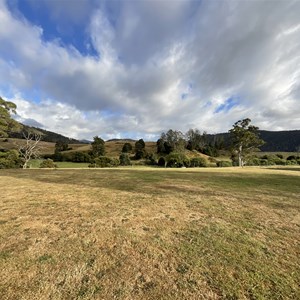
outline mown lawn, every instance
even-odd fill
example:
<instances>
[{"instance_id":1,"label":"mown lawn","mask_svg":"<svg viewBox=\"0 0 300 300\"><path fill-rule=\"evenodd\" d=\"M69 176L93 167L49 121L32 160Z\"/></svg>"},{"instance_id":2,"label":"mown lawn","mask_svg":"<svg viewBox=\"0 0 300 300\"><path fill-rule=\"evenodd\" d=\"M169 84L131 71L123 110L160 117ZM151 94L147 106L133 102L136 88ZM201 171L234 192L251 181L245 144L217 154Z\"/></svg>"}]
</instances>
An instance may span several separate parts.
<instances>
[{"instance_id":1,"label":"mown lawn","mask_svg":"<svg viewBox=\"0 0 300 300\"><path fill-rule=\"evenodd\" d=\"M140 168L66 170L0 170L1 195L0 208L0 299L182 299L300 299L300 241L300 169L296 168L290 170L250 168L206 169L185 169L175 170Z\"/></svg>"}]
</instances>

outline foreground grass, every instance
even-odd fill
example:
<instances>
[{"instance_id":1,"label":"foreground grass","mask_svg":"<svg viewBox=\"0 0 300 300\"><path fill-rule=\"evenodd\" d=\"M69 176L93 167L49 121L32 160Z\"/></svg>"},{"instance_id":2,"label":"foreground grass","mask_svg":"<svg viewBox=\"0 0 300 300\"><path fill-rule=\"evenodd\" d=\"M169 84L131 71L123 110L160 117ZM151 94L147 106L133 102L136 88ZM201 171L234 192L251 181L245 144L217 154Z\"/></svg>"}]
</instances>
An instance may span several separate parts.
<instances>
[{"instance_id":1,"label":"foreground grass","mask_svg":"<svg viewBox=\"0 0 300 300\"><path fill-rule=\"evenodd\" d=\"M300 227L300 174L299 170L232 169L170 170L129 168L125 169L82 170L15 170L1 171L0 178L2 189L0 205L0 299L210 299L300 299L299 287L300 277L299 265L300 249L299 239Z\"/></svg>"}]
</instances>

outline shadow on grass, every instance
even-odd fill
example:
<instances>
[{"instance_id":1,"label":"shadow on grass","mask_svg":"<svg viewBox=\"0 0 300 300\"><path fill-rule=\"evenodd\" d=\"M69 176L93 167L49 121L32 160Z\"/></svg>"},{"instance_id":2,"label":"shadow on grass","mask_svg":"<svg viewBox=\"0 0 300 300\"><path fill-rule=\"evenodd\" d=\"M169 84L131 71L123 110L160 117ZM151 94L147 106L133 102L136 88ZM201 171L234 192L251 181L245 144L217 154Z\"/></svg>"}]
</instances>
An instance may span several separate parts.
<instances>
[{"instance_id":1,"label":"shadow on grass","mask_svg":"<svg viewBox=\"0 0 300 300\"><path fill-rule=\"evenodd\" d=\"M151 170L125 169L69 170L40 170L2 170L0 176L10 176L15 178L26 179L52 184L64 184L73 185L81 187L94 187L111 189L115 191L138 192L151 194L155 195L160 194L175 194L182 193L200 195L198 194L227 193L244 193L244 192L265 194L274 193L275 195L293 193L300 193L299 176L294 175L257 173L221 172L196 172L187 170L183 172L176 170L157 171ZM294 171L296 168L290 168Z\"/></svg>"}]
</instances>

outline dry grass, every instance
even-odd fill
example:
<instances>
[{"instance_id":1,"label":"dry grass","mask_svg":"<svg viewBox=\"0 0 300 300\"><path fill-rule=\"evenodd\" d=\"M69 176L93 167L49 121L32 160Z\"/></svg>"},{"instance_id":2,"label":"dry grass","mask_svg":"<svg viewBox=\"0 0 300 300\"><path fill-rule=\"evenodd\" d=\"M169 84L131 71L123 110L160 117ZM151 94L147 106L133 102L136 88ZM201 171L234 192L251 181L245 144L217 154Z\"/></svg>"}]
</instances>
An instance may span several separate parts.
<instances>
[{"instance_id":1,"label":"dry grass","mask_svg":"<svg viewBox=\"0 0 300 300\"><path fill-rule=\"evenodd\" d=\"M299 284L300 280L299 261L300 249L299 240L300 218L299 212L300 178L299 169L283 170L250 168L240 169L191 169L176 170L123 168L119 169L85 170L1 170L0 179L2 189L0 205L0 299L144 299L300 299Z\"/></svg>"}]
</instances>

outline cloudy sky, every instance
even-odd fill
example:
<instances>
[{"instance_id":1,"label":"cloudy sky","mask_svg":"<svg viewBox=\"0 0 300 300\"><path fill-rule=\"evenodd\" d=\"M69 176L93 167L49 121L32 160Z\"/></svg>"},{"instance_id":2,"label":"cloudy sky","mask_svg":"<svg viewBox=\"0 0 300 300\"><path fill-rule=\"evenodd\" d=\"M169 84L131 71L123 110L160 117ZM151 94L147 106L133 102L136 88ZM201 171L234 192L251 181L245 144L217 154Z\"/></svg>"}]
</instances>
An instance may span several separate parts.
<instances>
[{"instance_id":1,"label":"cloudy sky","mask_svg":"<svg viewBox=\"0 0 300 300\"><path fill-rule=\"evenodd\" d=\"M171 128L185 132L190 128L197 128L212 133L225 132L239 119L249 117L254 125L267 130L300 129L300 1L286 0L229 1L129 0L124 1L72 0L0 0L0 95L4 98L15 102L18 107L18 119L27 124L37 126L72 137L90 139L97 134L105 139L122 137L141 138L155 141L161 132Z\"/></svg>"}]
</instances>

